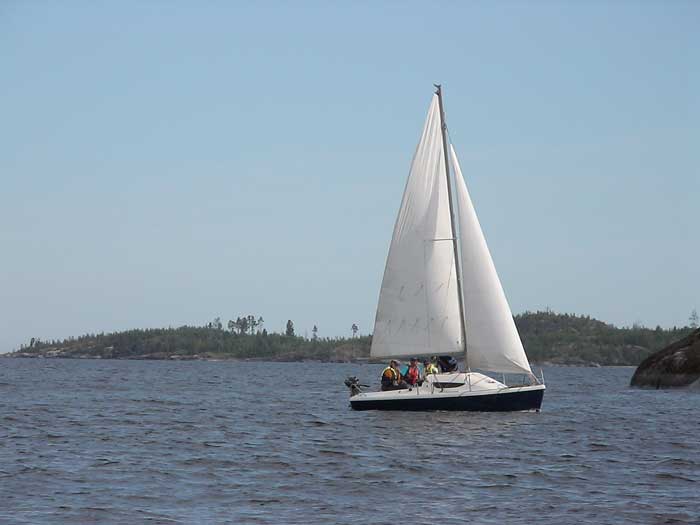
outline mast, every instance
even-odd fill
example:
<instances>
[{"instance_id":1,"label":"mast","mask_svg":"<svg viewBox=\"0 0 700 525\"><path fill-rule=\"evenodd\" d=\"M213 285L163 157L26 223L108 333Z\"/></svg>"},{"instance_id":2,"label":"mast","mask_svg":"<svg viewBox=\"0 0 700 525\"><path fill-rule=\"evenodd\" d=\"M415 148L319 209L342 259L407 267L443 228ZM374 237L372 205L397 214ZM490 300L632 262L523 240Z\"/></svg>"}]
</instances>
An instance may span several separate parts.
<instances>
[{"instance_id":1,"label":"mast","mask_svg":"<svg viewBox=\"0 0 700 525\"><path fill-rule=\"evenodd\" d=\"M468 358L468 353L466 335L466 322L462 284L462 275L458 249L457 236L457 232L455 222L455 215L453 207L451 178L450 177L450 168L446 134L447 129L443 104L441 86L440 84L434 84L436 91L435 93L438 97L441 122L441 129L448 197L454 257L460 317L460 331L465 357L465 365L468 372L470 370Z\"/></svg>"}]
</instances>

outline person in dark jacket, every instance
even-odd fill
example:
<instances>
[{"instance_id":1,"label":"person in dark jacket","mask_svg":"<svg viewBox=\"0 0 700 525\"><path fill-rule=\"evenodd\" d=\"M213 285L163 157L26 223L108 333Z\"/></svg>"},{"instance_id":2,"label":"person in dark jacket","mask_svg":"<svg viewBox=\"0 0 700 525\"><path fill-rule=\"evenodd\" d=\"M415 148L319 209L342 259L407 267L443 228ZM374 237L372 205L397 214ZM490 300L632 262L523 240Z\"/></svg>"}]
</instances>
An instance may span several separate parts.
<instances>
[{"instance_id":1,"label":"person in dark jacket","mask_svg":"<svg viewBox=\"0 0 700 525\"><path fill-rule=\"evenodd\" d=\"M458 371L458 365L457 361L454 357L450 356L439 356L438 360L438 364L442 373L454 372Z\"/></svg>"}]
</instances>

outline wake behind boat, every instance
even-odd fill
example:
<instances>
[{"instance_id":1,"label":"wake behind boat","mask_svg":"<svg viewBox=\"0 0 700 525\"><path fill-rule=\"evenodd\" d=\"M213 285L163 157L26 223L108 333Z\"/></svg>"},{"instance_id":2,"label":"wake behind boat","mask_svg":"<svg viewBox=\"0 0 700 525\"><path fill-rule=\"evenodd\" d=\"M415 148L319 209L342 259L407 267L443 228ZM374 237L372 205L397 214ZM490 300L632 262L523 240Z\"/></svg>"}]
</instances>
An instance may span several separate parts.
<instances>
[{"instance_id":1,"label":"wake behind boat","mask_svg":"<svg viewBox=\"0 0 700 525\"><path fill-rule=\"evenodd\" d=\"M466 373L428 374L421 385L382 392L364 392L355 377L345 381L351 390L350 402L353 409L510 411L539 410L546 386L532 372L466 186L454 148L447 141L441 86L436 87L421 138L414 156L393 234L380 292L370 353L371 358L401 358L420 355L464 355ZM487 375L473 370L506 374L516 374L525 378L521 385L510 386ZM453 190L457 194L454 206Z\"/></svg>"}]
</instances>

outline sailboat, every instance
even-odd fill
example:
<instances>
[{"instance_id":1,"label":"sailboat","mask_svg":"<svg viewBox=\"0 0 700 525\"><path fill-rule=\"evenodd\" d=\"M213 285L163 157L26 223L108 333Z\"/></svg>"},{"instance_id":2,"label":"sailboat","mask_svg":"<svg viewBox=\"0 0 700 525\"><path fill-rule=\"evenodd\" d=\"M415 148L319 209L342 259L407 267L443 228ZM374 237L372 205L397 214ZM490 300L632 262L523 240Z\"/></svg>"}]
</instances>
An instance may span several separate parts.
<instances>
[{"instance_id":1,"label":"sailboat","mask_svg":"<svg viewBox=\"0 0 700 525\"><path fill-rule=\"evenodd\" d=\"M393 233L380 292L370 353L372 359L390 359L417 356L464 356L465 371L427 375L420 386L377 392L364 391L356 377L345 382L351 389L350 404L354 410L412 410L519 411L540 409L545 389L544 378L538 379L532 372L476 214L453 145L448 142L441 85L436 88L413 160ZM522 378L521 384L507 385L505 374ZM499 382L494 374L502 374Z\"/></svg>"}]
</instances>

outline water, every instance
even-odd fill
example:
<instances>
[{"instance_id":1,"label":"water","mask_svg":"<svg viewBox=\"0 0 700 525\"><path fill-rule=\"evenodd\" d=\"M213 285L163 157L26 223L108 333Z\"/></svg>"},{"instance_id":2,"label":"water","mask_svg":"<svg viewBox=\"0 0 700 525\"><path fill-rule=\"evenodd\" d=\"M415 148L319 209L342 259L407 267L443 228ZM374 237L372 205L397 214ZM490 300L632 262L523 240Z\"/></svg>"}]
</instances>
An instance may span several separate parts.
<instances>
[{"instance_id":1,"label":"water","mask_svg":"<svg viewBox=\"0 0 700 525\"><path fill-rule=\"evenodd\" d=\"M383 367L377 365L53 360L0 360L0 524L168 523L411 523L666 524L700 523L700 456L698 452L700 393L628 389L632 368L545 368L548 387L541 413L446 413L354 412L349 409L343 380L348 374L375 380Z\"/></svg>"}]
</instances>

